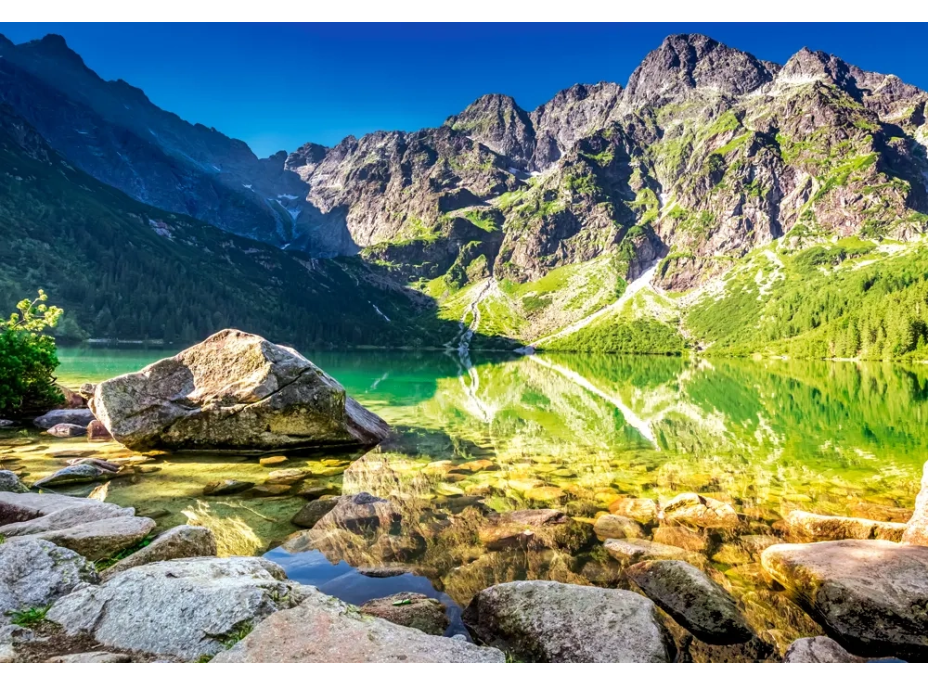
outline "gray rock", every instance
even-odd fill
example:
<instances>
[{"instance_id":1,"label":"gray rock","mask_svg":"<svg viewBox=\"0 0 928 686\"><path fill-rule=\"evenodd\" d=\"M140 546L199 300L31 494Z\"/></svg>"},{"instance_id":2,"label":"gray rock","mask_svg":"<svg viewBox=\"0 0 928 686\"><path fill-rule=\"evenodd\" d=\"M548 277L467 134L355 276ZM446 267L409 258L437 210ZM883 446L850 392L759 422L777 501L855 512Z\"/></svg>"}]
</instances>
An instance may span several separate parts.
<instances>
[{"instance_id":1,"label":"gray rock","mask_svg":"<svg viewBox=\"0 0 928 686\"><path fill-rule=\"evenodd\" d=\"M746 642L752 638L753 634L731 595L713 581L704 573L686 562L678 560L657 560L638 563L627 569L626 574L645 594L682 626L703 642L715 645L727 645Z\"/></svg>"},{"instance_id":2,"label":"gray rock","mask_svg":"<svg viewBox=\"0 0 928 686\"><path fill-rule=\"evenodd\" d=\"M388 435L388 425L347 396L342 386L294 350L273 344L259 336L227 329L172 357L154 363L138 373L123 375L98 384L90 407L116 440L131 448L184 450L193 449L270 450L319 445L351 444L376 445Z\"/></svg>"},{"instance_id":3,"label":"gray rock","mask_svg":"<svg viewBox=\"0 0 928 686\"><path fill-rule=\"evenodd\" d=\"M296 608L275 613L261 623L246 637L229 650L218 654L212 661L218 663L481 663L505 663L505 656L499 650L478 646L462 641L434 636L358 612L355 608L307 587L309 597Z\"/></svg>"},{"instance_id":4,"label":"gray rock","mask_svg":"<svg viewBox=\"0 0 928 686\"><path fill-rule=\"evenodd\" d=\"M630 518L618 515L603 515L596 520L594 526L594 531L596 535L603 539L633 538L638 539L642 538L643 534L643 530L639 524Z\"/></svg>"},{"instance_id":5,"label":"gray rock","mask_svg":"<svg viewBox=\"0 0 928 686\"><path fill-rule=\"evenodd\" d=\"M629 565L640 561L666 559L693 560L696 554L675 546L656 543L643 539L607 539L604 544L605 551L614 559L621 563Z\"/></svg>"},{"instance_id":6,"label":"gray rock","mask_svg":"<svg viewBox=\"0 0 928 686\"><path fill-rule=\"evenodd\" d=\"M87 427L94 418L94 415L90 409L78 408L80 409L62 409L52 410L41 416L33 420L33 424L40 429L47 430L59 424L72 424L81 427Z\"/></svg>"},{"instance_id":7,"label":"gray rock","mask_svg":"<svg viewBox=\"0 0 928 686\"><path fill-rule=\"evenodd\" d=\"M329 499L315 500L308 503L292 518L291 522L296 526L306 528L310 528L314 527L316 523L331 511L338 504L339 498L331 498Z\"/></svg>"},{"instance_id":8,"label":"gray rock","mask_svg":"<svg viewBox=\"0 0 928 686\"><path fill-rule=\"evenodd\" d=\"M90 663L94 664L119 663L132 663L131 657L125 654L100 651L63 655L53 657L45 661L47 663Z\"/></svg>"},{"instance_id":9,"label":"gray rock","mask_svg":"<svg viewBox=\"0 0 928 686\"><path fill-rule=\"evenodd\" d=\"M906 528L905 524L878 521L851 517L829 516L794 510L787 514L785 522L791 536L802 541L824 541L854 539L864 540L871 539L887 540L897 542L901 541Z\"/></svg>"},{"instance_id":10,"label":"gray rock","mask_svg":"<svg viewBox=\"0 0 928 686\"><path fill-rule=\"evenodd\" d=\"M81 385L78 390L78 394L85 400L88 400L93 397L96 388L96 384L87 382L82 384Z\"/></svg>"},{"instance_id":11,"label":"gray rock","mask_svg":"<svg viewBox=\"0 0 928 686\"><path fill-rule=\"evenodd\" d=\"M464 612L463 619L475 636L485 643L502 648L521 661L559 662L671 662L674 656L673 645L659 621L656 607L652 601L633 592L567 584L549 581L517 581L494 586L478 593Z\"/></svg>"},{"instance_id":12,"label":"gray rock","mask_svg":"<svg viewBox=\"0 0 928 686\"><path fill-rule=\"evenodd\" d=\"M4 419L0 419L0 429L8 429L16 426L16 422L12 420Z\"/></svg>"},{"instance_id":13,"label":"gray rock","mask_svg":"<svg viewBox=\"0 0 928 686\"><path fill-rule=\"evenodd\" d=\"M26 493L30 491L20 480L18 476L13 472L8 470L0 470L0 492L21 493Z\"/></svg>"},{"instance_id":14,"label":"gray rock","mask_svg":"<svg viewBox=\"0 0 928 686\"><path fill-rule=\"evenodd\" d=\"M188 660L220 652L224 645L278 610L291 607L305 598L304 586L286 580L285 574L279 566L261 558L232 557L228 558L194 558L154 563L130 569L111 577L101 585L84 587L57 601L46 615L48 619L58 623L69 636L87 631L98 643L116 650L141 651Z\"/></svg>"},{"instance_id":15,"label":"gray rock","mask_svg":"<svg viewBox=\"0 0 928 686\"><path fill-rule=\"evenodd\" d=\"M419 593L407 592L402 592L390 596L369 601L360 606L361 612L381 618L396 624L420 630L428 634L442 636L449 624L445 606L437 600Z\"/></svg>"},{"instance_id":16,"label":"gray rock","mask_svg":"<svg viewBox=\"0 0 928 686\"><path fill-rule=\"evenodd\" d=\"M0 664L7 664L17 662L17 655L14 646L11 644L0 643Z\"/></svg>"},{"instance_id":17,"label":"gray rock","mask_svg":"<svg viewBox=\"0 0 928 686\"><path fill-rule=\"evenodd\" d=\"M10 537L15 536L20 536L65 529L95 521L117 517L132 517L135 513L134 508L123 508L115 505L87 499L77 499L79 503L34 519L0 526L0 534Z\"/></svg>"},{"instance_id":18,"label":"gray rock","mask_svg":"<svg viewBox=\"0 0 928 686\"><path fill-rule=\"evenodd\" d=\"M155 562L192 557L208 557L217 555L217 546L213 533L205 527L182 525L168 530L157 536L149 545L121 560L103 572L101 576L104 580L131 568Z\"/></svg>"},{"instance_id":19,"label":"gray rock","mask_svg":"<svg viewBox=\"0 0 928 686\"><path fill-rule=\"evenodd\" d=\"M920 491L916 499L915 508L913 515L907 524L906 529L902 538L903 543L915 545L928 546L928 462L926 462L923 474Z\"/></svg>"},{"instance_id":20,"label":"gray rock","mask_svg":"<svg viewBox=\"0 0 928 686\"><path fill-rule=\"evenodd\" d=\"M47 541L21 538L13 538L0 545L0 625L11 623L8 612L45 607L85 583L95 583L99 580L93 565L77 553L57 546Z\"/></svg>"},{"instance_id":21,"label":"gray rock","mask_svg":"<svg viewBox=\"0 0 928 686\"><path fill-rule=\"evenodd\" d=\"M29 520L71 507L86 504L87 499L49 493L13 493L0 491L0 525Z\"/></svg>"},{"instance_id":22,"label":"gray rock","mask_svg":"<svg viewBox=\"0 0 928 686\"><path fill-rule=\"evenodd\" d=\"M35 488L45 488L96 482L113 478L114 472L102 468L92 463L85 462L68 466L33 484Z\"/></svg>"},{"instance_id":23,"label":"gray rock","mask_svg":"<svg viewBox=\"0 0 928 686\"><path fill-rule=\"evenodd\" d=\"M865 659L850 654L835 641L825 636L816 636L818 637L802 638L793 642L786 651L783 661L785 663L865 663Z\"/></svg>"},{"instance_id":24,"label":"gray rock","mask_svg":"<svg viewBox=\"0 0 928 686\"><path fill-rule=\"evenodd\" d=\"M801 599L828 634L853 653L868 657L896 655L903 659L920 661L928 658L928 548L876 540L846 540L805 544L783 544L766 548L761 557L763 567L775 580Z\"/></svg>"},{"instance_id":25,"label":"gray rock","mask_svg":"<svg viewBox=\"0 0 928 686\"><path fill-rule=\"evenodd\" d=\"M68 528L42 532L19 538L27 538L47 540L65 548L72 550L93 561L104 560L142 541L156 527L156 522L149 518L122 516L88 522Z\"/></svg>"},{"instance_id":26,"label":"gray rock","mask_svg":"<svg viewBox=\"0 0 928 686\"><path fill-rule=\"evenodd\" d=\"M388 529L392 523L400 518L400 514L395 510L390 502L367 493L360 493L349 496L343 496L336 499L336 505L316 522L313 528L317 530L334 529L342 529L356 533L363 533L383 529Z\"/></svg>"},{"instance_id":27,"label":"gray rock","mask_svg":"<svg viewBox=\"0 0 928 686\"><path fill-rule=\"evenodd\" d=\"M46 433L52 436L61 438L76 437L87 435L87 428L76 424L64 423L57 424L49 428Z\"/></svg>"}]
</instances>

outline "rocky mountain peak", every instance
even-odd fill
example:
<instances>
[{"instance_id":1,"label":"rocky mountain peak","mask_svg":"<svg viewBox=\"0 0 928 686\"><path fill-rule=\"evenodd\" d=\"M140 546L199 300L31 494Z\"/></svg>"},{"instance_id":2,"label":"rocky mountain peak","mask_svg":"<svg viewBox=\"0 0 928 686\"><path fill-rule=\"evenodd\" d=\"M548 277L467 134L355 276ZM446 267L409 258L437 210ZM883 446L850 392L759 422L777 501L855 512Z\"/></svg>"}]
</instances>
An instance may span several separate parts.
<instances>
[{"instance_id":1,"label":"rocky mountain peak","mask_svg":"<svg viewBox=\"0 0 928 686\"><path fill-rule=\"evenodd\" d=\"M80 55L71 49L63 36L56 34L47 34L43 38L31 41L18 47L24 50L35 54L39 54L48 59L63 60L71 63L76 66L87 67Z\"/></svg>"},{"instance_id":2,"label":"rocky mountain peak","mask_svg":"<svg viewBox=\"0 0 928 686\"><path fill-rule=\"evenodd\" d=\"M287 156L283 167L298 174L300 178L307 182L312 174L325 157L329 150L328 148L322 145L310 142L308 142Z\"/></svg>"},{"instance_id":3,"label":"rocky mountain peak","mask_svg":"<svg viewBox=\"0 0 928 686\"><path fill-rule=\"evenodd\" d=\"M759 60L751 54L729 47L701 34L678 34L667 37L660 47L648 54L631 76L623 97L626 108L633 109L648 105L657 106L681 100L698 90L728 96L738 96L752 91L773 80L777 65Z\"/></svg>"},{"instance_id":4,"label":"rocky mountain peak","mask_svg":"<svg viewBox=\"0 0 928 686\"><path fill-rule=\"evenodd\" d=\"M524 169L531 159L534 148L534 131L531 119L526 111L519 107L511 96L499 94L489 94L480 97L470 105L460 114L447 118L445 125L494 151L511 159L516 166Z\"/></svg>"}]
</instances>

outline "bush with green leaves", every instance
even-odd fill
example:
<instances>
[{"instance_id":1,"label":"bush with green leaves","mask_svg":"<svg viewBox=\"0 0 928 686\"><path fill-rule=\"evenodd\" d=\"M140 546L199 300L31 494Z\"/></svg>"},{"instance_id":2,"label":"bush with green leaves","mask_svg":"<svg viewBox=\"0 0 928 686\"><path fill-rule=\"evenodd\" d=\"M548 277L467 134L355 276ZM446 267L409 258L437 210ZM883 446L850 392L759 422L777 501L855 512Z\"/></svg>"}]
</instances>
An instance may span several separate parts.
<instances>
[{"instance_id":1,"label":"bush with green leaves","mask_svg":"<svg viewBox=\"0 0 928 686\"><path fill-rule=\"evenodd\" d=\"M54 339L42 331L55 326L62 313L61 308L46 305L47 295L40 289L35 300L24 299L17 306L17 310L6 320L0 321L0 415L19 416L46 410L62 402L64 398L55 383L54 371L59 364Z\"/></svg>"}]
</instances>

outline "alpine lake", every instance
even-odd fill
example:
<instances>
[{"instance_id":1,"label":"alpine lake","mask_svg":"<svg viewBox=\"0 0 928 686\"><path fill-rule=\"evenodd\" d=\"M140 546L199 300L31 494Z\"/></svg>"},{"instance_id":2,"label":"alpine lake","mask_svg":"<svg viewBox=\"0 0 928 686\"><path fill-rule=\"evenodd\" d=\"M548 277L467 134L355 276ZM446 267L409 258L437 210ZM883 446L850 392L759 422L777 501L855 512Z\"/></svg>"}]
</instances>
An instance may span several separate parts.
<instances>
[{"instance_id":1,"label":"alpine lake","mask_svg":"<svg viewBox=\"0 0 928 686\"><path fill-rule=\"evenodd\" d=\"M442 600L449 607L449 634L461 633L460 612L478 590L515 579L540 579L628 588L621 570L593 533L592 523L616 501L630 497L663 501L688 492L730 503L739 515L739 526L723 530L677 527L671 540L699 555L705 569L735 595L757 634L780 654L793 639L823 631L764 576L758 557L764 546L791 538L781 521L792 509L905 523L911 513L928 447L928 367L871 363L588 355L464 355L454 352L308 351L305 355L340 382L351 396L392 424L392 438L366 454L327 451L288 455L285 464L264 468L256 456L158 453L130 474L107 482L105 499L156 519L160 530L186 523L209 527L216 534L220 555L264 555L285 567L290 577L355 604L401 591L417 591ZM289 521L313 497L363 492L389 499L403 516L390 531L309 537ZM65 466L67 456L123 457L134 454L116 443L54 438L30 429L0 431L0 468L16 470L29 484ZM138 369L174 351L83 348L60 350L59 382L71 388ZM502 545L480 543L488 513L553 507L571 518L557 533ZM224 479L252 482L257 488L232 496L204 496L205 485ZM312 474L297 483L262 489L272 470L298 468ZM60 491L74 495L88 495L94 484ZM666 524L658 521L644 527L648 538ZM739 659L737 653L707 659Z\"/></svg>"}]
</instances>

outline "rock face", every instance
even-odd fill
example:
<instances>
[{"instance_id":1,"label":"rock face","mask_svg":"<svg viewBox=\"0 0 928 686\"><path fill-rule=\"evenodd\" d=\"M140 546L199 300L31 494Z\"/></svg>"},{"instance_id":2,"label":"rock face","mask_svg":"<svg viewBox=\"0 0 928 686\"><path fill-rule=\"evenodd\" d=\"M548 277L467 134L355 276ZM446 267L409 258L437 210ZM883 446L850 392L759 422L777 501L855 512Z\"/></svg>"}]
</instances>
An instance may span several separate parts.
<instances>
[{"instance_id":1,"label":"rock face","mask_svg":"<svg viewBox=\"0 0 928 686\"><path fill-rule=\"evenodd\" d=\"M651 599L681 625L703 642L718 645L727 645L746 642L753 637L753 633L730 595L701 571L686 562L675 560L642 561L626 570L627 576Z\"/></svg>"},{"instance_id":2,"label":"rock face","mask_svg":"<svg viewBox=\"0 0 928 686\"><path fill-rule=\"evenodd\" d=\"M359 608L361 612L378 617L399 625L417 629L426 633L438 636L443 635L449 623L444 605L434 598L430 598L420 593L402 592L390 596L369 601Z\"/></svg>"},{"instance_id":3,"label":"rock face","mask_svg":"<svg viewBox=\"0 0 928 686\"><path fill-rule=\"evenodd\" d=\"M656 608L650 600L632 592L566 584L548 581L517 581L494 586L478 593L463 614L464 622L481 641L502 648L521 661L562 662L668 662L673 660L674 649L657 617Z\"/></svg>"},{"instance_id":4,"label":"rock face","mask_svg":"<svg viewBox=\"0 0 928 686\"><path fill-rule=\"evenodd\" d=\"M375 617L367 616L338 600L321 594L307 587L308 598L295 608L275 613L261 623L246 637L229 650L218 654L212 661L219 663L323 663L331 662L352 663L505 663L504 653L493 648L479 647L463 641L433 636Z\"/></svg>"},{"instance_id":5,"label":"rock face","mask_svg":"<svg viewBox=\"0 0 928 686\"><path fill-rule=\"evenodd\" d=\"M156 527L156 521L141 517L115 517L79 524L68 528L51 530L29 535L28 538L36 538L50 541L62 547L70 549L91 560L103 560L142 541Z\"/></svg>"},{"instance_id":6,"label":"rock face","mask_svg":"<svg viewBox=\"0 0 928 686\"><path fill-rule=\"evenodd\" d=\"M86 631L98 642L115 650L144 651L186 660L195 660L203 655L212 655L223 649L223 645L278 610L292 607L305 597L304 587L288 581L281 567L260 558L195 558L155 563L133 568L111 577L101 585L82 588L56 602L47 614L49 620L59 623L69 636Z\"/></svg>"},{"instance_id":7,"label":"rock face","mask_svg":"<svg viewBox=\"0 0 928 686\"><path fill-rule=\"evenodd\" d=\"M94 414L88 409L59 409L52 410L32 421L37 428L48 430L57 425L63 424L74 425L80 427L87 427L94 418Z\"/></svg>"},{"instance_id":8,"label":"rock face","mask_svg":"<svg viewBox=\"0 0 928 686\"><path fill-rule=\"evenodd\" d=\"M132 568L155 562L184 558L201 557L209 557L217 555L217 544L211 531L204 527L181 525L168 530L160 534L148 545L118 562L104 571L101 576L104 580Z\"/></svg>"},{"instance_id":9,"label":"rock face","mask_svg":"<svg viewBox=\"0 0 928 686\"><path fill-rule=\"evenodd\" d=\"M296 351L273 344L260 337L234 330L224 330L171 358L161 360L136 373L123 375L97 385L91 407L116 440L131 448L185 450L190 449L269 450L310 446L355 444L374 445L387 437L388 425L347 396L340 385Z\"/></svg>"},{"instance_id":10,"label":"rock face","mask_svg":"<svg viewBox=\"0 0 928 686\"><path fill-rule=\"evenodd\" d=\"M20 481L18 476L14 472L7 470L0 470L0 492L19 493L26 493L30 490Z\"/></svg>"},{"instance_id":11,"label":"rock face","mask_svg":"<svg viewBox=\"0 0 928 686\"><path fill-rule=\"evenodd\" d=\"M905 524L878 521L856 518L821 515L795 510L790 512L785 520L790 533L796 539L806 541L821 541L855 539L865 540L876 539L897 542L901 541L906 530Z\"/></svg>"},{"instance_id":12,"label":"rock face","mask_svg":"<svg viewBox=\"0 0 928 686\"><path fill-rule=\"evenodd\" d=\"M850 654L835 641L825 636L818 636L809 638L802 638L793 642L786 651L783 662L788 663L865 663L864 659Z\"/></svg>"},{"instance_id":13,"label":"rock face","mask_svg":"<svg viewBox=\"0 0 928 686\"><path fill-rule=\"evenodd\" d=\"M922 479L920 492L916 499L915 510L913 515L908 523L902 539L903 543L915 545L928 546L928 462L926 462Z\"/></svg>"},{"instance_id":14,"label":"rock face","mask_svg":"<svg viewBox=\"0 0 928 686\"><path fill-rule=\"evenodd\" d=\"M11 620L8 612L18 611L47 606L84 583L96 583L98 579L94 566L77 553L57 546L47 541L24 538L13 538L0 545L0 625L8 624Z\"/></svg>"},{"instance_id":15,"label":"rock face","mask_svg":"<svg viewBox=\"0 0 928 686\"><path fill-rule=\"evenodd\" d=\"M903 545L877 540L849 541L775 545L765 550L761 558L764 569L778 582L798 596L809 608L824 627L829 635L855 654L866 656L896 655L904 659L928 660L928 625L925 610L928 605L928 547Z\"/></svg>"}]
</instances>

